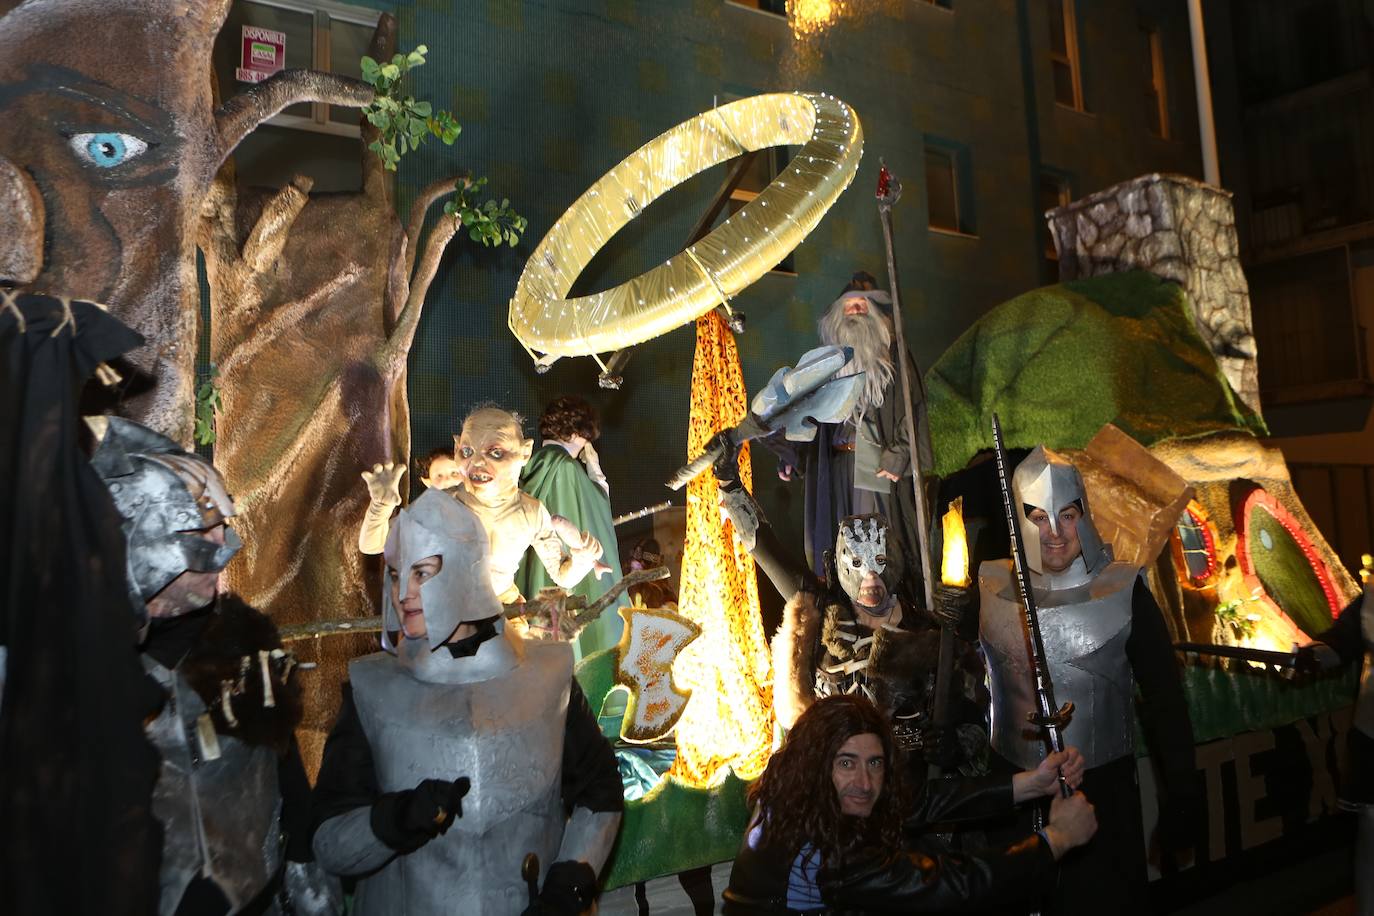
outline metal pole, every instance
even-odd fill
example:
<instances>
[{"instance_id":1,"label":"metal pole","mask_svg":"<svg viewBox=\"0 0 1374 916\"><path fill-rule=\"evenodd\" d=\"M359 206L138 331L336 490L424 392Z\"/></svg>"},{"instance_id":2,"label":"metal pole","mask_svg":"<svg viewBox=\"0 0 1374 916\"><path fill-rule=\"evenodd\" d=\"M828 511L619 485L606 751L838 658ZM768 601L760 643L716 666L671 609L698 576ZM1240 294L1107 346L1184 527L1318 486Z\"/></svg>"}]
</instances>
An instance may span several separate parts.
<instances>
[{"instance_id":1,"label":"metal pole","mask_svg":"<svg viewBox=\"0 0 1374 916\"><path fill-rule=\"evenodd\" d=\"M1221 182L1209 72L1204 21L1201 0L1189 0L1188 4L1194 74L1204 179L1207 184L1221 188Z\"/></svg>"},{"instance_id":2,"label":"metal pole","mask_svg":"<svg viewBox=\"0 0 1374 916\"><path fill-rule=\"evenodd\" d=\"M933 607L933 575L928 532L930 522L924 490L920 450L922 439L914 417L911 365L915 360L906 347L892 229L891 206L900 195L901 186L880 161L880 181L878 194L880 222L884 237L888 269L889 293L892 303L899 375L904 401L904 420L907 428L914 500L917 517L918 548L921 565L925 610L929 613ZM916 386L924 404L926 400L923 380L916 365ZM901 481L894 483L892 490L895 498Z\"/></svg>"}]
</instances>

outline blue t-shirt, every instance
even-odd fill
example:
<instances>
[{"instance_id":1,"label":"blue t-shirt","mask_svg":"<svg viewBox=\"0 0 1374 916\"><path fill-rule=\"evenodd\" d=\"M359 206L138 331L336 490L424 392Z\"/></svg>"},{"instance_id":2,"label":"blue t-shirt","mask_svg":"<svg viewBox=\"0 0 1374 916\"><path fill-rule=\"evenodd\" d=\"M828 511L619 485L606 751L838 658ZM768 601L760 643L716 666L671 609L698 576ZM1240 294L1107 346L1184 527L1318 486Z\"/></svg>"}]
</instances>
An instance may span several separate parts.
<instances>
[{"instance_id":1,"label":"blue t-shirt","mask_svg":"<svg viewBox=\"0 0 1374 916\"><path fill-rule=\"evenodd\" d=\"M786 904L789 910L814 911L823 909L825 905L820 893L817 878L821 865L819 853L812 844L806 843L790 865L787 883ZM758 849L761 842L763 826L761 820L757 819L747 834L747 843L750 849Z\"/></svg>"}]
</instances>

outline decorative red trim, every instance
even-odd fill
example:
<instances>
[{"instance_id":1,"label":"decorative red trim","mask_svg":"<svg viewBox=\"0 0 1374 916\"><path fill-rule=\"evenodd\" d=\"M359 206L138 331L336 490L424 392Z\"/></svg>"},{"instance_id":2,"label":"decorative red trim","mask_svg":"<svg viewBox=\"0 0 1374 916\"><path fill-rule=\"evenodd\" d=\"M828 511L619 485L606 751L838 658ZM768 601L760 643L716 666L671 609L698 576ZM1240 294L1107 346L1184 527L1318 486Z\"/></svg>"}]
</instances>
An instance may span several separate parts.
<instances>
[{"instance_id":1,"label":"decorative red trim","mask_svg":"<svg viewBox=\"0 0 1374 916\"><path fill-rule=\"evenodd\" d=\"M1204 508L1195 500L1190 500L1184 511L1196 528L1201 532L1207 563L1207 567L1203 573L1197 576L1192 576L1187 573L1187 554L1176 524L1174 535L1177 540L1184 566L1184 575L1192 586L1200 586L1215 575L1218 567L1216 548L1216 537L1213 526Z\"/></svg>"},{"instance_id":2,"label":"decorative red trim","mask_svg":"<svg viewBox=\"0 0 1374 916\"><path fill-rule=\"evenodd\" d=\"M1326 598L1333 619L1339 614L1341 607L1329 570L1300 523L1284 505L1260 487L1256 487L1243 500L1237 512L1237 556L1247 583L1262 588L1251 560L1248 533L1250 513L1257 507L1262 507L1284 527L1306 557L1316 576Z\"/></svg>"}]
</instances>

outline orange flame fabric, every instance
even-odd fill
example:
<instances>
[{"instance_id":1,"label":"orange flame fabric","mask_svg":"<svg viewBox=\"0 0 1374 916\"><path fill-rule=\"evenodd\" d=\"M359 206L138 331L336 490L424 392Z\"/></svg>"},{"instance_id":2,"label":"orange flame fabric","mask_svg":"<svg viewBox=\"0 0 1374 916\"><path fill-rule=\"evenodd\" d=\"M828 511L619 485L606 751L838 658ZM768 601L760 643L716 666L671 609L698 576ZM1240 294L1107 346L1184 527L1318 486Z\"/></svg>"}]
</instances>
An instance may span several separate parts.
<instances>
[{"instance_id":1,"label":"orange flame fabric","mask_svg":"<svg viewBox=\"0 0 1374 916\"><path fill-rule=\"evenodd\" d=\"M669 775L692 786L712 786L723 781L731 768L744 780L760 776L770 756L773 732L771 660L761 621L753 559L734 539L732 527L719 510L716 480L708 471L688 484L686 536L681 574L679 612L700 626L703 634L682 652L675 665L676 680L693 695L677 726L677 756ZM702 452L713 435L742 421L748 406L735 338L719 315L711 311L697 320L697 343L692 376L688 445L689 458ZM752 474L747 444L740 454L742 483L752 490Z\"/></svg>"}]
</instances>

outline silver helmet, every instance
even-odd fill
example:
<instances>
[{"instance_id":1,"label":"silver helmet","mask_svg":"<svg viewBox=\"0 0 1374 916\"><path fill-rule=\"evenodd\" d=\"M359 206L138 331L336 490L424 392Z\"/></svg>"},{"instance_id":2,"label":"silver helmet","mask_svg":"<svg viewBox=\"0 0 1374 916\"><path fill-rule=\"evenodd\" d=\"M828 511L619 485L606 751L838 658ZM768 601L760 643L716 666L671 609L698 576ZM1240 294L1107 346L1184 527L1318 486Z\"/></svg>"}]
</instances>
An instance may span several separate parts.
<instances>
[{"instance_id":1,"label":"silver helmet","mask_svg":"<svg viewBox=\"0 0 1374 916\"><path fill-rule=\"evenodd\" d=\"M887 561L889 524L881 514L847 516L841 521L837 534L835 554L836 576L842 589L855 605L871 614L880 616L888 612L894 603L896 582L893 568ZM870 594L876 586L864 587L863 583L870 574L882 582L883 595Z\"/></svg>"},{"instance_id":2,"label":"silver helmet","mask_svg":"<svg viewBox=\"0 0 1374 916\"><path fill-rule=\"evenodd\" d=\"M220 475L207 460L186 451L171 440L139 424L119 417L104 418L104 432L90 462L103 480L124 520L123 529L127 546L127 581L134 606L143 612L148 601L184 572L216 572L223 569L243 544L236 532L226 526L223 545L200 535L235 515L235 508Z\"/></svg>"},{"instance_id":3,"label":"silver helmet","mask_svg":"<svg viewBox=\"0 0 1374 916\"><path fill-rule=\"evenodd\" d=\"M1079 472L1067 459L1041 445L1034 450L1016 467L1012 480L1013 500L1019 510L1018 523L1028 565L1035 572L1044 575L1039 527L1028 518L1032 511L1039 508L1047 513L1051 530L1057 535L1059 531L1059 513L1072 504L1082 512L1076 528L1086 573L1096 573L1110 558L1094 525L1083 481Z\"/></svg>"},{"instance_id":4,"label":"silver helmet","mask_svg":"<svg viewBox=\"0 0 1374 916\"><path fill-rule=\"evenodd\" d=\"M499 617L505 611L492 588L488 564L490 548L488 535L475 513L444 491L426 490L410 507L402 509L390 528L384 550L386 564L405 580L414 564L431 556L441 557L440 570L419 587L430 650L436 650L464 623ZM399 610L394 604L389 581L383 587L383 647L394 652L389 634L394 631L403 632Z\"/></svg>"}]
</instances>

